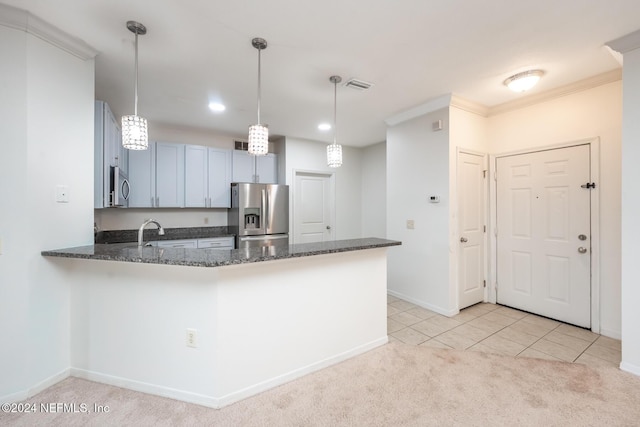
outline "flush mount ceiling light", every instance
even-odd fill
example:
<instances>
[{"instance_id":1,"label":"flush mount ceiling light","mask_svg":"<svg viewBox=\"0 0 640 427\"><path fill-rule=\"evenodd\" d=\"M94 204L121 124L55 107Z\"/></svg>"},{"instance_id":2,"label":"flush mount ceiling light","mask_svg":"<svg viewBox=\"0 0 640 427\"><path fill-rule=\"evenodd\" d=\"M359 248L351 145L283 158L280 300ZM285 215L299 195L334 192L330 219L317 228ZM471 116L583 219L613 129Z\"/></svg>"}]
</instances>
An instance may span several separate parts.
<instances>
[{"instance_id":1,"label":"flush mount ceiling light","mask_svg":"<svg viewBox=\"0 0 640 427\"><path fill-rule=\"evenodd\" d=\"M260 124L261 85L261 50L266 49L267 43L265 39L259 38L254 38L252 41L252 46L258 50L258 86L257 109L257 124L249 126L248 145L248 153L255 155L266 155L268 152L268 126Z\"/></svg>"},{"instance_id":2,"label":"flush mount ceiling light","mask_svg":"<svg viewBox=\"0 0 640 427\"><path fill-rule=\"evenodd\" d=\"M504 82L505 85L515 92L523 92L528 90L532 88L539 81L541 77L544 73L542 70L529 70L514 75L506 79Z\"/></svg>"},{"instance_id":3,"label":"flush mount ceiling light","mask_svg":"<svg viewBox=\"0 0 640 427\"><path fill-rule=\"evenodd\" d=\"M147 30L143 24L133 21L127 21L127 28L135 34L135 72L134 95L134 115L126 115L122 117L122 144L125 148L133 150L146 150L148 147L148 134L147 121L145 118L138 116L137 108L138 106L138 35L142 35L146 34Z\"/></svg>"},{"instance_id":4,"label":"flush mount ceiling light","mask_svg":"<svg viewBox=\"0 0 640 427\"><path fill-rule=\"evenodd\" d=\"M330 77L330 82L334 84L334 122L333 126L334 130L334 139L333 143L327 146L327 165L334 168L342 166L342 146L337 143L337 84L341 82L343 78L335 75Z\"/></svg>"}]
</instances>

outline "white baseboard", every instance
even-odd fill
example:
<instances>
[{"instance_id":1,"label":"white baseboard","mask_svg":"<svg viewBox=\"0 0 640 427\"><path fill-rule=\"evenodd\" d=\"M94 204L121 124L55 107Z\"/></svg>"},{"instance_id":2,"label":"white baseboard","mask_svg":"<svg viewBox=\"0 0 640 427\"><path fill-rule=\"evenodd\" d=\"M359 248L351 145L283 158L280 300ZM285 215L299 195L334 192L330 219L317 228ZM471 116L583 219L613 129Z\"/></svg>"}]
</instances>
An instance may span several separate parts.
<instances>
[{"instance_id":1,"label":"white baseboard","mask_svg":"<svg viewBox=\"0 0 640 427\"><path fill-rule=\"evenodd\" d=\"M419 300L395 291L388 289L387 293L391 295L432 311L445 316L450 317L454 316L459 313L459 310L448 310L438 306L433 305L424 301Z\"/></svg>"},{"instance_id":2,"label":"white baseboard","mask_svg":"<svg viewBox=\"0 0 640 427\"><path fill-rule=\"evenodd\" d=\"M154 395L170 398L213 408L218 408L218 399L212 396L203 395L186 391L130 379L82 369L72 368L71 371L72 376L96 382Z\"/></svg>"},{"instance_id":3,"label":"white baseboard","mask_svg":"<svg viewBox=\"0 0 640 427\"><path fill-rule=\"evenodd\" d=\"M0 403L9 403L22 401L28 399L33 396L51 386L65 379L70 376L70 368L66 368L66 369L43 380L28 389L0 397Z\"/></svg>"},{"instance_id":4,"label":"white baseboard","mask_svg":"<svg viewBox=\"0 0 640 427\"><path fill-rule=\"evenodd\" d=\"M308 374L341 362L385 344L389 341L386 335L383 337L345 352L292 371L287 373L227 395L223 396L219 399L219 407L225 406L272 388L294 380Z\"/></svg>"},{"instance_id":5,"label":"white baseboard","mask_svg":"<svg viewBox=\"0 0 640 427\"><path fill-rule=\"evenodd\" d=\"M624 361L620 363L620 369L627 372L631 373L637 376L640 376L640 366L638 366Z\"/></svg>"},{"instance_id":6,"label":"white baseboard","mask_svg":"<svg viewBox=\"0 0 640 427\"><path fill-rule=\"evenodd\" d=\"M161 396L213 408L220 408L306 375L371 350L388 342L387 335L363 345L323 360L314 363L232 393L220 397L203 395L186 391L114 376L82 369L72 368L70 372L72 376L145 393Z\"/></svg>"}]
</instances>

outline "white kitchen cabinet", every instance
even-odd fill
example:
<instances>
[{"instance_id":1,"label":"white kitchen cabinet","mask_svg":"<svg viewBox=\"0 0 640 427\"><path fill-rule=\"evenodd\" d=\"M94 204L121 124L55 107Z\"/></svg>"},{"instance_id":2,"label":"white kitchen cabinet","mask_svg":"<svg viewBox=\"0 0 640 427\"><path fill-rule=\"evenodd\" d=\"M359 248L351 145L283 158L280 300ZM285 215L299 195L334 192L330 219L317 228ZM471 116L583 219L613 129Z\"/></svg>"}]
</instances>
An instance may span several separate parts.
<instances>
[{"instance_id":1,"label":"white kitchen cabinet","mask_svg":"<svg viewBox=\"0 0 640 427\"><path fill-rule=\"evenodd\" d=\"M228 250L234 249L234 237L230 236L222 237L199 239L197 241L197 248L223 249Z\"/></svg>"},{"instance_id":2,"label":"white kitchen cabinet","mask_svg":"<svg viewBox=\"0 0 640 427\"><path fill-rule=\"evenodd\" d=\"M129 177L130 185L129 208L136 208L155 207L156 193L155 170L155 152L156 144L150 141L148 150L132 150L129 154Z\"/></svg>"},{"instance_id":3,"label":"white kitchen cabinet","mask_svg":"<svg viewBox=\"0 0 640 427\"><path fill-rule=\"evenodd\" d=\"M129 207L141 208L156 207L164 207L173 208L184 207L184 145L180 144L160 142L150 142L148 150L132 150L129 154L129 178L131 189Z\"/></svg>"},{"instance_id":4,"label":"white kitchen cabinet","mask_svg":"<svg viewBox=\"0 0 640 427\"><path fill-rule=\"evenodd\" d=\"M198 240L196 239L185 239L183 240L169 240L153 242L153 246L161 247L180 248L197 248Z\"/></svg>"},{"instance_id":5,"label":"white kitchen cabinet","mask_svg":"<svg viewBox=\"0 0 640 427\"><path fill-rule=\"evenodd\" d=\"M185 207L200 207L209 208L213 207L230 208L231 161L231 154L229 150L201 146L187 145L185 149Z\"/></svg>"},{"instance_id":6,"label":"white kitchen cabinet","mask_svg":"<svg viewBox=\"0 0 640 427\"><path fill-rule=\"evenodd\" d=\"M107 103L100 101L95 101L94 108L94 208L100 208L111 207L110 192L110 168L117 165L126 176L128 170L128 151L122 147L121 140L121 133L119 123L111 111Z\"/></svg>"},{"instance_id":7,"label":"white kitchen cabinet","mask_svg":"<svg viewBox=\"0 0 640 427\"><path fill-rule=\"evenodd\" d=\"M272 153L262 156L254 156L243 150L233 150L233 167L232 182L242 182L277 183L277 156Z\"/></svg>"},{"instance_id":8,"label":"white kitchen cabinet","mask_svg":"<svg viewBox=\"0 0 640 427\"><path fill-rule=\"evenodd\" d=\"M185 148L184 144L180 144L161 142L156 142L155 153L156 157L155 172L155 182L156 198L155 203L156 207L166 207L175 208L184 207L184 158Z\"/></svg>"}]
</instances>

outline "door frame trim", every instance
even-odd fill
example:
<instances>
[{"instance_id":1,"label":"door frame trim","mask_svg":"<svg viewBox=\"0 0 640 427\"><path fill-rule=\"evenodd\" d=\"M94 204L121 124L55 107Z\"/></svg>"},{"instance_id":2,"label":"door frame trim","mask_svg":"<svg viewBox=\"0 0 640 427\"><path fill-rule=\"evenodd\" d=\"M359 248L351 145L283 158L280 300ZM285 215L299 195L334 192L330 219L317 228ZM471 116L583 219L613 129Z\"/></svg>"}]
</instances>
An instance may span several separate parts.
<instances>
[{"instance_id":1,"label":"door frame trim","mask_svg":"<svg viewBox=\"0 0 640 427\"><path fill-rule=\"evenodd\" d=\"M335 172L306 169L292 169L293 174L290 192L290 234L289 232L290 243L299 243L295 241L296 232L295 228L296 220L296 208L295 203L296 185L297 177L300 175L316 175L329 178L330 196L329 204L330 218L332 223L333 235L333 240L336 239L335 235L337 229L336 225L336 216L335 201L336 195L335 176Z\"/></svg>"},{"instance_id":2,"label":"door frame trim","mask_svg":"<svg viewBox=\"0 0 640 427\"><path fill-rule=\"evenodd\" d=\"M490 156L487 152L478 151L460 147L456 147L455 197L451 197L452 209L455 213L454 230L452 234L453 240L451 244L453 255L454 264L450 271L451 276L455 285L455 306L458 311L460 310L460 281L459 274L460 259L459 240L460 236L459 199L460 192L458 179L459 163L459 155L463 153L482 157L483 161L483 166L487 171L488 177L491 177L489 169ZM490 230L489 225L490 216L489 207L490 202L489 195L488 179L484 184L482 199L484 211L484 220L487 230L484 234L483 244L484 248L483 263L483 273L484 279L488 281L489 267L489 251L488 238ZM489 291L488 285L484 290L483 301L488 301Z\"/></svg>"},{"instance_id":3,"label":"door frame trim","mask_svg":"<svg viewBox=\"0 0 640 427\"><path fill-rule=\"evenodd\" d=\"M527 154L588 144L590 156L590 181L596 183L596 188L591 190L590 206L591 212L590 219L591 225L591 331L599 334L601 329L600 282L600 214L600 140L598 136L564 143L536 147L490 155L489 166L489 174L493 179L489 179L489 222L488 226L490 259L489 272L488 301L495 304L497 299L496 288L497 262L497 245L496 226L497 192L495 174L497 167L497 158L506 157L521 154Z\"/></svg>"}]
</instances>

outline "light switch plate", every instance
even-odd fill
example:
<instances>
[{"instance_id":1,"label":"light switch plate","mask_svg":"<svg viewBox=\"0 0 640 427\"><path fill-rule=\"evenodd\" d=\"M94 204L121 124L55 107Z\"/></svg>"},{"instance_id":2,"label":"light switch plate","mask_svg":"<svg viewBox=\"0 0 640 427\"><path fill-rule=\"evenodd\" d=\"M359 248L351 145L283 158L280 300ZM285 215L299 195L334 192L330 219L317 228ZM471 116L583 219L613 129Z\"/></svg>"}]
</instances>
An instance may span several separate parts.
<instances>
[{"instance_id":1,"label":"light switch plate","mask_svg":"<svg viewBox=\"0 0 640 427\"><path fill-rule=\"evenodd\" d=\"M406 225L407 229L414 229L415 223L414 225L414 220L407 220Z\"/></svg>"}]
</instances>

